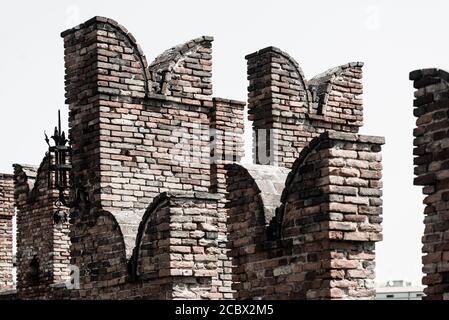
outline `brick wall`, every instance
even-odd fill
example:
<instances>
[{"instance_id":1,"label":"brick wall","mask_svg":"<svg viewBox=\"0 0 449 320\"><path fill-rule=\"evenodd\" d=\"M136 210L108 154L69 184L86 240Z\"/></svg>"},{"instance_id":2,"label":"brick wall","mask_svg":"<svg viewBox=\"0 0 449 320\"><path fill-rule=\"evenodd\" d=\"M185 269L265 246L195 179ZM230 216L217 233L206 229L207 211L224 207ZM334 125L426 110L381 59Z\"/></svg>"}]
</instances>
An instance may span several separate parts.
<instances>
[{"instance_id":1,"label":"brick wall","mask_svg":"<svg viewBox=\"0 0 449 320\"><path fill-rule=\"evenodd\" d=\"M109 212L90 212L91 225L82 235L82 239L72 245L72 254L81 273L80 289L65 293L71 298L87 299L208 299L213 297L212 293L218 291L217 285L213 283L213 279L218 277L218 269L217 196L206 193L182 192L173 193L163 193L154 199L146 211L139 225L135 247L128 264L125 255L125 248L118 224ZM81 254L78 250L84 250L86 254Z\"/></svg>"},{"instance_id":2,"label":"brick wall","mask_svg":"<svg viewBox=\"0 0 449 320\"><path fill-rule=\"evenodd\" d=\"M180 97L183 102L198 104L197 100L208 99L212 94L212 85L211 78L212 66L211 43L214 39L211 37L204 36L176 46L167 50L157 57L151 64L149 68L152 82L152 87L154 92L165 96Z\"/></svg>"},{"instance_id":3,"label":"brick wall","mask_svg":"<svg viewBox=\"0 0 449 320\"><path fill-rule=\"evenodd\" d=\"M268 144L273 159L264 166L258 157L253 165L238 165L243 155L243 102L211 97L212 37L201 37L169 49L148 64L142 50L128 30L111 19L96 17L63 33L65 53L65 83L72 151L70 230L70 264L79 268L80 290L68 290L55 280L56 262L48 258L56 254L58 243L63 248L66 243L54 241L59 233L51 219L56 194L46 186L47 169L45 160L38 170L23 166L15 166L16 200L19 210L19 245L22 288L18 295L22 298L56 299L124 299L147 298L157 299L334 298L371 298L373 293L374 242L380 240L381 184L380 146L383 139L354 135L362 124L361 87L361 62L335 68L307 82L292 58L275 48L264 49L248 57L250 119L254 120L254 129L269 129ZM35 255L40 277L33 283L27 278L36 266ZM262 139L257 136L256 152Z\"/></svg>"},{"instance_id":4,"label":"brick wall","mask_svg":"<svg viewBox=\"0 0 449 320\"><path fill-rule=\"evenodd\" d=\"M221 196L205 193L182 192L174 192L160 194L147 209L138 228L136 246L128 264L125 255L125 247L118 223L108 211L92 210L88 216L84 215L88 226L84 226L84 232L77 234L80 230L72 227L71 240L72 260L76 262L80 272L80 288L68 290L65 284L51 285L40 285L19 291L19 299L212 299L219 293L219 285L214 281L220 272L218 228L217 201Z\"/></svg>"},{"instance_id":5,"label":"brick wall","mask_svg":"<svg viewBox=\"0 0 449 320\"><path fill-rule=\"evenodd\" d=\"M356 133L363 122L362 101L361 96L363 87L361 81L363 63L359 62L349 63L329 70L307 81L298 63L286 53L274 47L269 47L246 56L248 63L248 106L250 118L253 122L254 145L253 150L253 158L256 164L275 165L291 167L301 151L312 139L325 131L331 130Z\"/></svg>"},{"instance_id":6,"label":"brick wall","mask_svg":"<svg viewBox=\"0 0 449 320\"><path fill-rule=\"evenodd\" d=\"M217 214L217 196L205 193L164 193L157 197L147 211L139 228L139 233L133 258L135 280L146 280L142 294L146 297L148 291L158 295L157 298L170 299L207 299L214 298L219 291L222 284L217 282L220 265L218 230L219 218ZM154 283L166 288L165 291L158 290Z\"/></svg>"},{"instance_id":7,"label":"brick wall","mask_svg":"<svg viewBox=\"0 0 449 320\"><path fill-rule=\"evenodd\" d=\"M13 275L12 271L13 267L13 227L12 220L15 213L14 204L14 193L13 176L6 174L0 174L0 291L9 290L13 288Z\"/></svg>"},{"instance_id":8,"label":"brick wall","mask_svg":"<svg viewBox=\"0 0 449 320\"><path fill-rule=\"evenodd\" d=\"M17 288L20 295L27 296L36 291L44 290L50 286L64 282L70 274L69 267L70 258L69 247L70 243L69 234L69 225L67 221L58 223L54 221L53 217L57 208L55 202L58 198L58 192L48 188L48 157L45 157L39 168L14 164L15 201L17 209L17 262L18 266L17 279Z\"/></svg>"},{"instance_id":9,"label":"brick wall","mask_svg":"<svg viewBox=\"0 0 449 320\"><path fill-rule=\"evenodd\" d=\"M437 69L424 69L411 72L410 77L415 88L414 113L416 120L416 126L413 132L414 136L414 155L415 175L414 184L421 186L424 196L425 231L422 239L423 245L422 249L424 254L422 258L424 275L422 283L427 286L424 290L427 299L449 299L449 228L447 208L449 189L449 177L448 173L449 163L449 140L448 136L449 120L448 116L449 104L449 72Z\"/></svg>"},{"instance_id":10,"label":"brick wall","mask_svg":"<svg viewBox=\"0 0 449 320\"><path fill-rule=\"evenodd\" d=\"M210 135L219 145L214 152L218 153L221 161L223 152L227 154L235 151L234 161L238 161L242 155L241 134L243 130L243 102L212 98L211 69L211 37L202 37L172 48L157 57L154 62L147 66L146 59L132 35L123 27L108 19L97 17L75 28L64 32L67 101L70 109L70 134L73 150L74 184L88 195L88 204L72 211L73 238L77 239L73 245L72 262L83 270L93 269L88 262L94 259L96 265L115 265L111 283L123 283L128 277L126 266L136 244L136 236L145 211L154 198L165 191L194 192L216 191L217 181L224 181L222 164L211 162ZM226 215L222 208L217 226L219 252L214 253L218 256L219 271L213 277L213 286L222 288L214 293L216 298L230 297L230 277L231 264L227 255ZM96 216L98 212L108 216L106 224L114 235L101 250L92 248L89 254L79 255L91 241L89 228L95 228L100 223ZM84 277L83 283L95 283L100 280ZM226 135L226 143L221 143L222 132ZM231 135L226 129L233 129ZM110 285L102 281L105 287Z\"/></svg>"},{"instance_id":11,"label":"brick wall","mask_svg":"<svg viewBox=\"0 0 449 320\"><path fill-rule=\"evenodd\" d=\"M126 237L131 237L127 244L133 242L132 236L144 210L155 196L166 190L195 191L208 191L210 185L209 138L208 113L213 104L209 94L211 38L203 37L171 50L162 55L148 69L145 57L131 34L112 20L97 17L76 28L63 33L65 46L67 104L70 109L70 135L72 140L75 183L89 191L89 198L93 206L100 207L112 213L119 222L129 220L128 216L140 212L123 231ZM163 87L168 87L167 91L161 89L163 93L172 95L160 95L156 89L152 89L151 74L165 74ZM181 84L185 84L186 88L204 87L199 95L178 90ZM175 64L167 69L172 73L165 72L162 61L171 58L178 59L170 62ZM127 255L133 249L127 245ZM204 68L199 70L200 63L204 63ZM184 77L191 77L188 82ZM201 62L192 63L195 59Z\"/></svg>"},{"instance_id":12,"label":"brick wall","mask_svg":"<svg viewBox=\"0 0 449 320\"><path fill-rule=\"evenodd\" d=\"M333 132L328 132L315 139L302 151L286 181L282 196L276 196L276 185L271 185L273 192L267 192L270 186L262 185L264 179L259 177L258 181L239 165L228 165L229 231L235 266L234 275L236 298L241 299L253 298L272 299L344 299L373 298L375 294L374 285L374 243L381 240L381 164L380 147L384 142L383 138ZM274 216L267 208L271 202L278 205ZM274 178L267 181L277 182Z\"/></svg>"},{"instance_id":13,"label":"brick wall","mask_svg":"<svg viewBox=\"0 0 449 320\"><path fill-rule=\"evenodd\" d=\"M226 206L227 201L226 196L227 192L226 187L226 174L225 165L230 163L239 162L244 155L244 145L243 141L244 125L243 121L244 117L244 103L238 101L232 100L213 98L214 104L209 113L211 147L211 181L210 192L218 194L220 196L217 209L218 219L219 222L218 227L218 249L219 247L218 260L219 268L218 276L213 282L218 285L218 290L213 294L213 298L217 299L233 297L232 283L232 262L229 256L227 213Z\"/></svg>"}]
</instances>

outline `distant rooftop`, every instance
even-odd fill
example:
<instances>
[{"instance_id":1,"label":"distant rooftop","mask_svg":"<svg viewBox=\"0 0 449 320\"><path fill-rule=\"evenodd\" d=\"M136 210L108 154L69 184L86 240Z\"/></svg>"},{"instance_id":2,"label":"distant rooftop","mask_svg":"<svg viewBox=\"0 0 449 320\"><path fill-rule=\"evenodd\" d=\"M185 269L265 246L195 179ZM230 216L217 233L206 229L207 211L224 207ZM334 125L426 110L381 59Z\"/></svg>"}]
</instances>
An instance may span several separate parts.
<instances>
[{"instance_id":1,"label":"distant rooftop","mask_svg":"<svg viewBox=\"0 0 449 320\"><path fill-rule=\"evenodd\" d=\"M421 300L424 295L423 291L424 287L422 286L415 286L410 282L402 280L390 280L385 283L376 285L376 300Z\"/></svg>"}]
</instances>

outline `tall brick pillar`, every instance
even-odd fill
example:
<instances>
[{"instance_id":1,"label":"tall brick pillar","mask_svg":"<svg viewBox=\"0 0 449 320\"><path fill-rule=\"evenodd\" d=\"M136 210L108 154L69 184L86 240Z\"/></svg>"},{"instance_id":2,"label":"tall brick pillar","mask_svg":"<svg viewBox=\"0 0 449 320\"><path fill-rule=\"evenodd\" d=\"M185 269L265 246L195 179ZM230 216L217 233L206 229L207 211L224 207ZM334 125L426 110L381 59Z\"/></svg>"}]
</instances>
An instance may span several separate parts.
<instances>
[{"instance_id":1,"label":"tall brick pillar","mask_svg":"<svg viewBox=\"0 0 449 320\"><path fill-rule=\"evenodd\" d=\"M211 181L210 192L220 195L218 203L218 246L220 250L218 264L218 278L213 281L217 288L217 292L212 293L212 297L217 299L226 298L232 298L232 264L231 259L228 254L229 249L228 242L228 228L226 206L227 202L226 197L226 174L225 165L231 163L239 163L244 155L244 145L243 141L244 127L244 110L245 102L217 98L213 98L213 107L212 107L209 114L210 128L211 152Z\"/></svg>"},{"instance_id":2,"label":"tall brick pillar","mask_svg":"<svg viewBox=\"0 0 449 320\"><path fill-rule=\"evenodd\" d=\"M14 214L14 189L13 176L6 174L0 174L0 291L4 290L13 289L13 227L12 221Z\"/></svg>"},{"instance_id":3,"label":"tall brick pillar","mask_svg":"<svg viewBox=\"0 0 449 320\"><path fill-rule=\"evenodd\" d=\"M416 176L413 184L421 186L425 197L423 202L425 206L424 213L425 230L422 239L423 245L422 249L424 254L422 258L424 276L422 283L427 286L424 290L425 298L434 300L449 299L449 216L448 212L449 204L449 91L449 73L443 70L435 69L424 69L411 72L410 77L416 90L415 93L414 108L413 112L416 118L416 127L413 132L414 136L414 172Z\"/></svg>"},{"instance_id":4,"label":"tall brick pillar","mask_svg":"<svg viewBox=\"0 0 449 320\"><path fill-rule=\"evenodd\" d=\"M131 33L112 19L96 17L63 33L65 52L66 82L66 101L69 106L70 135L73 152L72 158L74 182L74 191L79 195L77 204L71 215L72 263L81 268L81 295L86 297L100 291L105 299L113 296L106 288L117 285L125 285L129 279L128 264L135 248L139 225L147 208L160 193L167 192L209 192L211 182L211 170L209 140L209 111L213 107L211 78L212 60L212 37L203 36L174 47L159 55L151 64L147 64L145 56Z\"/></svg>"},{"instance_id":5,"label":"tall brick pillar","mask_svg":"<svg viewBox=\"0 0 449 320\"><path fill-rule=\"evenodd\" d=\"M210 192L221 192L226 189L225 173L224 168L218 170L217 166L221 166L226 163L240 162L244 154L244 144L243 140L244 128L244 109L245 103L239 101L217 98L213 98L213 106L210 111L209 115L211 143L212 170L211 185Z\"/></svg>"}]
</instances>

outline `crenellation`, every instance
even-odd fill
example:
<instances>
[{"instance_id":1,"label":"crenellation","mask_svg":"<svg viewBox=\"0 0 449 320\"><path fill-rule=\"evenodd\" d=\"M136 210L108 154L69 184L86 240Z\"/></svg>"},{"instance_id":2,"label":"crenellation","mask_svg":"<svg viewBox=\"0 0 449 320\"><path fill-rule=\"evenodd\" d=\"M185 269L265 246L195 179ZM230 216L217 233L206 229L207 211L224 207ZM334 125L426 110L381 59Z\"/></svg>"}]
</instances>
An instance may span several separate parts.
<instances>
[{"instance_id":1,"label":"crenellation","mask_svg":"<svg viewBox=\"0 0 449 320\"><path fill-rule=\"evenodd\" d=\"M212 37L203 36L168 49L148 64L142 49L129 31L110 18L96 17L61 34L64 42L66 102L69 108L70 184L66 189L68 221L56 224L53 220L58 192L52 188L48 154L39 168L15 164L15 205L18 211L18 240L19 275L17 299L373 299L375 242L380 241L382 216L381 149L383 138L357 135L362 122L362 63L350 63L330 70L308 81L297 62L285 52L273 47L268 47L248 56L248 108L254 131L254 164L244 164L244 102L212 96Z\"/></svg>"},{"instance_id":2,"label":"crenellation","mask_svg":"<svg viewBox=\"0 0 449 320\"><path fill-rule=\"evenodd\" d=\"M329 70L307 81L298 63L286 53L274 47L268 47L246 57L248 61L248 79L250 83L248 90L248 106L250 117L253 122L254 145L253 152L254 162L258 164L267 164L291 167L294 161L304 147L314 138L326 131L349 132L357 133L359 127L363 125L363 111L361 95L363 91L361 80L363 63L359 62L350 63ZM261 145L265 146L264 150L259 150Z\"/></svg>"},{"instance_id":3,"label":"crenellation","mask_svg":"<svg viewBox=\"0 0 449 320\"><path fill-rule=\"evenodd\" d=\"M181 97L181 101L210 100L212 93L212 84L211 80L212 74L212 50L211 48L213 37L204 36L169 49L157 57L149 66L150 71L155 93L161 94L165 96Z\"/></svg>"}]
</instances>

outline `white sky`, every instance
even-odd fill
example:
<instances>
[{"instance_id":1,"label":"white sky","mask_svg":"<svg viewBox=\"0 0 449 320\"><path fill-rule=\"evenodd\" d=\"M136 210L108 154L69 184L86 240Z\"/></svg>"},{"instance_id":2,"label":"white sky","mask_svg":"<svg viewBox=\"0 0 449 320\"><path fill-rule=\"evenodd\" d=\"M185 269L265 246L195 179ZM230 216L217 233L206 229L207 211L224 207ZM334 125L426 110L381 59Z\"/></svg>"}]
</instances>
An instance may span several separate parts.
<instances>
[{"instance_id":1,"label":"white sky","mask_svg":"<svg viewBox=\"0 0 449 320\"><path fill-rule=\"evenodd\" d=\"M444 1L348 1L242 1L132 1L23 1L0 3L0 172L12 172L11 163L24 163L39 164L46 149L43 130L51 131L56 121L57 109L61 108L65 118L68 112L64 102L64 80L63 43L59 33L64 30L97 15L113 18L131 31L145 52L148 62L167 48L202 35L211 35L215 37L213 45L213 74L214 96L246 101L247 88L245 55L270 45L276 46L287 52L298 61L308 79L329 68L351 61L364 61L364 110L365 124L360 133L385 136L387 143L383 148L384 164L384 241L377 246L377 282L383 282L392 279L405 279L420 285L421 273L421 235L423 231L422 197L420 188L413 186L412 144L414 121L412 112L413 88L407 74L412 70L425 67L448 67L449 43L446 39L448 3Z\"/></svg>"}]
</instances>

